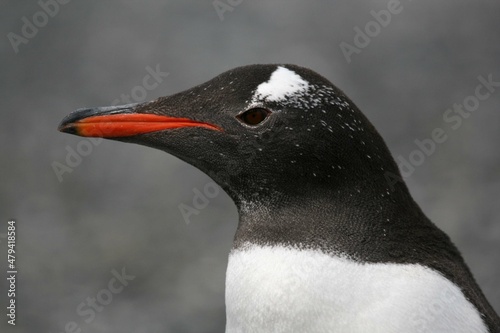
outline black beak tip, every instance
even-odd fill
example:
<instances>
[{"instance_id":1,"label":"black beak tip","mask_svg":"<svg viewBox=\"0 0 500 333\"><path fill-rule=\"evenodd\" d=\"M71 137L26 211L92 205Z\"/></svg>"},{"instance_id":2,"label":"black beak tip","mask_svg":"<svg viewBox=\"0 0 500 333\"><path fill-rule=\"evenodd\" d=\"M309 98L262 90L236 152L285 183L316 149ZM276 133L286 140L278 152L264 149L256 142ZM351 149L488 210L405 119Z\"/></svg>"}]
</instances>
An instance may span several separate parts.
<instances>
[{"instance_id":1,"label":"black beak tip","mask_svg":"<svg viewBox=\"0 0 500 333\"><path fill-rule=\"evenodd\" d=\"M81 108L74 111L68 115L62 120L58 126L58 131L71 134L76 134L76 130L73 124L83 119L88 117L101 115L111 114L128 113L132 113L134 109L144 103L134 103L132 104L123 105L115 106L102 107L86 108Z\"/></svg>"},{"instance_id":2,"label":"black beak tip","mask_svg":"<svg viewBox=\"0 0 500 333\"><path fill-rule=\"evenodd\" d=\"M75 134L75 130L73 126L70 125L80 120L96 114L96 108L82 108L74 111L65 117L63 119L58 126L58 131L66 133Z\"/></svg>"},{"instance_id":3,"label":"black beak tip","mask_svg":"<svg viewBox=\"0 0 500 333\"><path fill-rule=\"evenodd\" d=\"M63 133L74 134L76 135L77 133L76 128L69 123L67 123L61 122L58 127L58 131L62 132Z\"/></svg>"}]
</instances>

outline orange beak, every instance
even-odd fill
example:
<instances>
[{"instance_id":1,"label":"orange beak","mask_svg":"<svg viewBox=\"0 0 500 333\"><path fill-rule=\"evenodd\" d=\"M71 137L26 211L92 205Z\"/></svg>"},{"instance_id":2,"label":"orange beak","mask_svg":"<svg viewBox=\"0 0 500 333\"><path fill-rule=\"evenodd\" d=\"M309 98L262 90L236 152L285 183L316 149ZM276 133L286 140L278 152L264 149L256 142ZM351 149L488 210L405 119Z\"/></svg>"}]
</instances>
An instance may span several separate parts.
<instances>
[{"instance_id":1,"label":"orange beak","mask_svg":"<svg viewBox=\"0 0 500 333\"><path fill-rule=\"evenodd\" d=\"M121 107L86 109L80 109L69 115L64 119L59 126L59 131L86 137L97 137L112 138L125 137L154 132L179 128L194 127L200 127L212 130L221 131L219 127L215 125L186 118L179 118L153 114L139 113L130 112L130 108Z\"/></svg>"}]
</instances>

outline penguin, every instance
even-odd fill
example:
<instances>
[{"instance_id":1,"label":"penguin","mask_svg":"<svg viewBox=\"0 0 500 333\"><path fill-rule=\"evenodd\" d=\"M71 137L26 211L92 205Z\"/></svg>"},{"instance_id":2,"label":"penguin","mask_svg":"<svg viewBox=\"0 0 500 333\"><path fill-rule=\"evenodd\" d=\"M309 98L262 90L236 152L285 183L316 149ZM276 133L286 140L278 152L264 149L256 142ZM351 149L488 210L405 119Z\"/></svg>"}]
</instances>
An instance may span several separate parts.
<instances>
[{"instance_id":1,"label":"penguin","mask_svg":"<svg viewBox=\"0 0 500 333\"><path fill-rule=\"evenodd\" d=\"M245 65L225 72L207 82L182 92L148 102L117 106L80 109L66 116L59 125L59 131L86 137L100 137L147 146L165 151L205 172L232 198L239 212L238 226L229 258L226 276L226 332L373 332L460 332L491 333L500 332L500 319L482 292L461 255L448 236L428 219L413 199L385 142L371 123L347 96L325 78L310 69L288 64Z\"/></svg>"}]
</instances>

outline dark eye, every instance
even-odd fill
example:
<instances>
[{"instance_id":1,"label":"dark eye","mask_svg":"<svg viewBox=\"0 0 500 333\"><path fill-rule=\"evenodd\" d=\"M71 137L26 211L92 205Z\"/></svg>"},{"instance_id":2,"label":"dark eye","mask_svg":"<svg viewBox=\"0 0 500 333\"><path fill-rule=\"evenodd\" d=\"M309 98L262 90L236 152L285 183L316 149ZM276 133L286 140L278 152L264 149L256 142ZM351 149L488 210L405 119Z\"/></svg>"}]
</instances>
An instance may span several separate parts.
<instances>
[{"instance_id":1,"label":"dark eye","mask_svg":"<svg viewBox=\"0 0 500 333\"><path fill-rule=\"evenodd\" d=\"M263 108L254 108L249 110L248 110L241 114L237 116L242 122L248 125L253 126L257 125L266 119L269 114L272 113L268 110Z\"/></svg>"}]
</instances>

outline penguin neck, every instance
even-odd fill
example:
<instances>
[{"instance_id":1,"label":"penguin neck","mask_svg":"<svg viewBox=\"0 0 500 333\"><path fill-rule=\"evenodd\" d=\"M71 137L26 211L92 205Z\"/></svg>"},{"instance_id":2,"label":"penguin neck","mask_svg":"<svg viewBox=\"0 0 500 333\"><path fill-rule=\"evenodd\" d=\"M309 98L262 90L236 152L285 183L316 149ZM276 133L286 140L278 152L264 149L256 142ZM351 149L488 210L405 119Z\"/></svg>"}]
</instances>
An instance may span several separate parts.
<instances>
[{"instance_id":1,"label":"penguin neck","mask_svg":"<svg viewBox=\"0 0 500 333\"><path fill-rule=\"evenodd\" d=\"M377 260L380 255L369 249L376 248L383 252L400 247L400 242L406 242L402 230L407 231L415 228L430 227L436 230L411 197L404 183L398 184L392 191L386 191L386 183L377 184L360 181L343 185L321 186L314 184L289 187L289 193L282 192L270 197L265 196L256 200L237 203L240 216L239 226L235 236L234 248L244 247L247 243L268 246L283 246L301 248L311 248L334 254L344 255L362 260ZM394 250L394 256L398 257L398 251Z\"/></svg>"}]
</instances>

